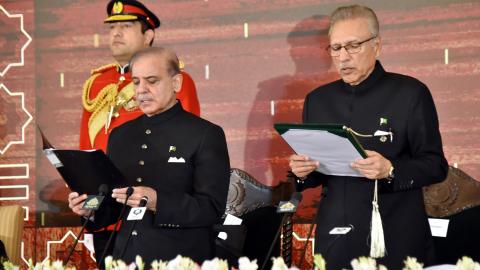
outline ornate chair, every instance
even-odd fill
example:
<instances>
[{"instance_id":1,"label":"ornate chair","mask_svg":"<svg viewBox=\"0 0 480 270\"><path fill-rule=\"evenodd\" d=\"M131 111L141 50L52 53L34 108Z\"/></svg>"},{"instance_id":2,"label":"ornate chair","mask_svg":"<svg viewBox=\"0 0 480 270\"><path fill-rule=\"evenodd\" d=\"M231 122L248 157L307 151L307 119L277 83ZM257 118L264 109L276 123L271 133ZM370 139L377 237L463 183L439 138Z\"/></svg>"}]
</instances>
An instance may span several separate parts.
<instances>
[{"instance_id":1,"label":"ornate chair","mask_svg":"<svg viewBox=\"0 0 480 270\"><path fill-rule=\"evenodd\" d=\"M430 217L448 219L450 220L448 228L447 237L443 238L438 237L434 237L434 241L437 258L437 264L441 264L446 263L455 264L460 257L465 255L471 257L475 260L480 260L480 254L478 246L480 242L480 183L464 172L457 168L450 166L446 180L438 184L432 185L424 188L424 200L427 213Z\"/></svg>"},{"instance_id":2,"label":"ornate chair","mask_svg":"<svg viewBox=\"0 0 480 270\"><path fill-rule=\"evenodd\" d=\"M20 265L21 260L20 255L20 250L24 224L23 220L24 218L24 211L21 206L17 205L13 205L11 206L0 206L0 240L4 243L6 251L10 261L16 265Z\"/></svg>"},{"instance_id":3,"label":"ornate chair","mask_svg":"<svg viewBox=\"0 0 480 270\"><path fill-rule=\"evenodd\" d=\"M217 239L217 256L229 259L229 264L236 265L238 257L242 256L246 256L252 259L257 259L258 266L262 265L266 255L281 221L281 217L276 212L276 206L280 200L288 200L295 189L293 183L285 182L273 187L267 186L259 182L243 170L232 168L225 215L230 214L242 219L242 226L220 226L219 231L226 231L229 236L226 240ZM278 256L280 249L280 243L277 239L276 247L273 256Z\"/></svg>"},{"instance_id":4,"label":"ornate chair","mask_svg":"<svg viewBox=\"0 0 480 270\"><path fill-rule=\"evenodd\" d=\"M226 214L230 214L239 217L262 207L275 206L282 200L288 200L294 189L293 183L285 182L273 187L265 185L259 182L250 175L244 171L236 168L231 168L230 182L227 201Z\"/></svg>"}]
</instances>

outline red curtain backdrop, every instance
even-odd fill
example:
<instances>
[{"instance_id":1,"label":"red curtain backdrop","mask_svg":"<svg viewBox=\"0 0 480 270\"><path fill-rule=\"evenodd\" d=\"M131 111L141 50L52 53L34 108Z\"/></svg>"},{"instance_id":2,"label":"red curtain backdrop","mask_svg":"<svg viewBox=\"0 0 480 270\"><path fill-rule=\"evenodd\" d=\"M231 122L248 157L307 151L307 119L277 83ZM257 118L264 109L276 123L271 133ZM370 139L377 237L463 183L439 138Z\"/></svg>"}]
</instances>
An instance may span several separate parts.
<instances>
[{"instance_id":1,"label":"red curtain backdrop","mask_svg":"<svg viewBox=\"0 0 480 270\"><path fill-rule=\"evenodd\" d=\"M271 127L277 122L300 122L304 95L317 86L338 79L325 49L328 42L327 31L329 14L339 5L354 3L340 0L320 1L309 0L237 1L210 0L166 1L143 0L162 20L154 45L174 48L196 83L203 117L223 127L227 137L232 167L244 169L263 183L274 185L284 178L288 169L287 158L292 152ZM66 198L69 191L42 153L37 124L57 148L78 148L82 85L91 69L113 62L109 52L104 23L106 1L79 0L75 1L52 0L46 1L18 0L0 2L0 163L0 205L21 204L27 211L24 238L24 258L45 259L62 259L78 228L78 219L69 213ZM406 0L402 1L359 1L372 7L380 18L383 49L380 59L387 70L417 77L429 86L437 106L445 153L450 164L458 163L458 167L480 180L480 142L479 138L480 108L480 2L475 0L456 1L452 0L424 1ZM319 189L306 192L297 221L302 223L313 216ZM93 265L83 245L78 245L76 262ZM304 236L303 227L297 227L298 236ZM299 248L302 242L296 239L295 248Z\"/></svg>"}]
</instances>

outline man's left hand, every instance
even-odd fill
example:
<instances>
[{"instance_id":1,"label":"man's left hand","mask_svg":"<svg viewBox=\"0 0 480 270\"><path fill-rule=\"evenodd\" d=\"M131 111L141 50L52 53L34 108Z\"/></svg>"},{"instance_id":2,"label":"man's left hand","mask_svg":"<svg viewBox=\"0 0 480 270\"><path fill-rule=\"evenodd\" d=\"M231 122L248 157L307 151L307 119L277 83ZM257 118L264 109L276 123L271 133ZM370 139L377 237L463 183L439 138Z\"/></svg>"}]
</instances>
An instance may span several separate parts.
<instances>
[{"instance_id":1,"label":"man's left hand","mask_svg":"<svg viewBox=\"0 0 480 270\"><path fill-rule=\"evenodd\" d=\"M143 196L148 197L148 201L146 206L148 210L156 211L157 194L155 190L149 187L141 186L135 186L137 187L132 187L134 190L132 194L129 198L126 204L132 207L138 207ZM112 196L117 202L121 203L125 203L126 193L128 188L118 188L112 190Z\"/></svg>"},{"instance_id":2,"label":"man's left hand","mask_svg":"<svg viewBox=\"0 0 480 270\"><path fill-rule=\"evenodd\" d=\"M350 166L355 169L367 178L372 180L385 178L388 177L392 163L387 159L377 152L373 151L365 150L366 155L367 153L367 158L354 161Z\"/></svg>"}]
</instances>

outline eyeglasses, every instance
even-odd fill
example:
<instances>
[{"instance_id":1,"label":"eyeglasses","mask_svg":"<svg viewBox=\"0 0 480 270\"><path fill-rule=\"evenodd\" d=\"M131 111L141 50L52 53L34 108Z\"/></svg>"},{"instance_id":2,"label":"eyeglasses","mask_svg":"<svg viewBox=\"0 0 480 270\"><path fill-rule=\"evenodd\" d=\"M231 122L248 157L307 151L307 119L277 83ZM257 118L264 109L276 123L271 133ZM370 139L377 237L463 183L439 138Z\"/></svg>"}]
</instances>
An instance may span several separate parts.
<instances>
[{"instance_id":1,"label":"eyeglasses","mask_svg":"<svg viewBox=\"0 0 480 270\"><path fill-rule=\"evenodd\" d=\"M338 44L330 45L325 49L330 52L330 55L335 57L340 55L341 49L343 48L350 54L354 54L360 52L362 44L363 44L376 38L378 36L374 36L372 37L360 42L351 42L344 45L343 45Z\"/></svg>"}]
</instances>

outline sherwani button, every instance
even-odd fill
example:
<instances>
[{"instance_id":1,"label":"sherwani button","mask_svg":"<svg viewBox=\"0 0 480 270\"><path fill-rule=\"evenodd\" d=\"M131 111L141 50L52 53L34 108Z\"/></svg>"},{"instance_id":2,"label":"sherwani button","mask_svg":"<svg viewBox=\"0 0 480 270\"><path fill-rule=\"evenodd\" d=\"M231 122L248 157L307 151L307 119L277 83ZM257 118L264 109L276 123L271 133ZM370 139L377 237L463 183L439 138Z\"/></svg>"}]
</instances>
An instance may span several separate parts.
<instances>
[{"instance_id":1,"label":"sherwani button","mask_svg":"<svg viewBox=\"0 0 480 270\"><path fill-rule=\"evenodd\" d=\"M144 180L140 177L139 177L135 180L140 183Z\"/></svg>"},{"instance_id":2,"label":"sherwani button","mask_svg":"<svg viewBox=\"0 0 480 270\"><path fill-rule=\"evenodd\" d=\"M139 165L143 166L145 163L143 160L140 160L139 163Z\"/></svg>"},{"instance_id":3,"label":"sherwani button","mask_svg":"<svg viewBox=\"0 0 480 270\"><path fill-rule=\"evenodd\" d=\"M147 149L149 147L145 144L142 144L141 148L143 149Z\"/></svg>"},{"instance_id":4,"label":"sherwani button","mask_svg":"<svg viewBox=\"0 0 480 270\"><path fill-rule=\"evenodd\" d=\"M149 129L148 129L144 132L148 135L151 134L151 130Z\"/></svg>"}]
</instances>

